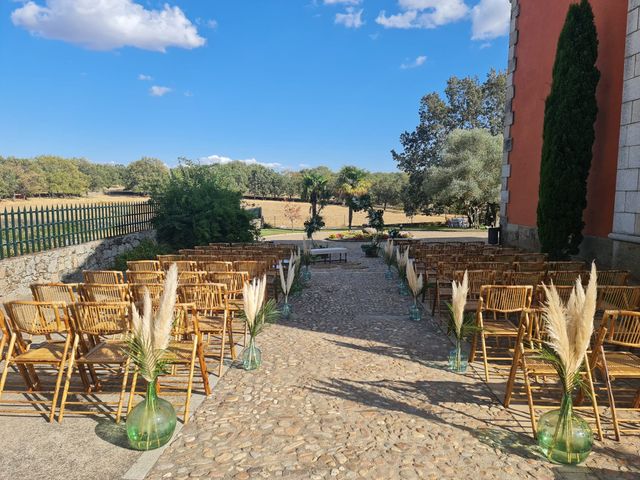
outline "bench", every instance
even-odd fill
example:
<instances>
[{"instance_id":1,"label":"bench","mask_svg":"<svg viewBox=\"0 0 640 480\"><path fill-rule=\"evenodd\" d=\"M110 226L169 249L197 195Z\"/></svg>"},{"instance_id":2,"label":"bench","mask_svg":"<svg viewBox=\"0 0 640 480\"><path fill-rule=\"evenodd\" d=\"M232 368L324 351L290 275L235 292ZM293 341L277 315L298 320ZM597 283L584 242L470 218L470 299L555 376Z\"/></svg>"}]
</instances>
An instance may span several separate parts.
<instances>
[{"instance_id":1,"label":"bench","mask_svg":"<svg viewBox=\"0 0 640 480\"><path fill-rule=\"evenodd\" d=\"M325 263L328 261L331 262L333 261L333 255L338 254L338 262L347 262L348 249L344 247L332 247L328 248L313 248L309 250L312 256L322 257Z\"/></svg>"}]
</instances>

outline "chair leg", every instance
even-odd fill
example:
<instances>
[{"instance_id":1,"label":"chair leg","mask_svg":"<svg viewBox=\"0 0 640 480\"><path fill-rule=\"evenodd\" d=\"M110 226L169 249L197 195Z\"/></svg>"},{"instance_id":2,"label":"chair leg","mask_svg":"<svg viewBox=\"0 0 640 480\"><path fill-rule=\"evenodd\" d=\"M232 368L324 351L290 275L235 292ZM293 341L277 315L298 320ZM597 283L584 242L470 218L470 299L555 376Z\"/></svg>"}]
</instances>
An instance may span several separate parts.
<instances>
[{"instance_id":1,"label":"chair leg","mask_svg":"<svg viewBox=\"0 0 640 480\"><path fill-rule=\"evenodd\" d=\"M234 339L233 336L233 326L232 321L229 321L228 334L230 347L230 351L232 360L235 360L237 357Z\"/></svg>"},{"instance_id":2,"label":"chair leg","mask_svg":"<svg viewBox=\"0 0 640 480\"><path fill-rule=\"evenodd\" d=\"M593 380L589 363L588 356L585 359L586 368L586 372L588 380L588 384L590 391L596 424L596 428L598 433L599 440L601 441L604 439L603 434L598 407L597 399L593 382Z\"/></svg>"},{"instance_id":3,"label":"chair leg","mask_svg":"<svg viewBox=\"0 0 640 480\"><path fill-rule=\"evenodd\" d=\"M205 359L202 342L199 338L198 343L197 351L200 368L201 374L203 381L204 389L207 396L211 395L211 391L208 374L208 371Z\"/></svg>"},{"instance_id":4,"label":"chair leg","mask_svg":"<svg viewBox=\"0 0 640 480\"><path fill-rule=\"evenodd\" d=\"M483 358L485 377L487 383L489 383L489 372L487 356L486 343L485 335L484 332L480 332L481 344Z\"/></svg>"},{"instance_id":5,"label":"chair leg","mask_svg":"<svg viewBox=\"0 0 640 480\"><path fill-rule=\"evenodd\" d=\"M223 321L223 327L221 335L220 359L220 361L218 371L218 377L220 378L222 375L223 368L224 364L225 348L225 342L227 333L226 330L227 326L227 322L225 318Z\"/></svg>"},{"instance_id":6,"label":"chair leg","mask_svg":"<svg viewBox=\"0 0 640 480\"><path fill-rule=\"evenodd\" d=\"M2 374L0 378L0 399L4 390L4 389L9 367L11 365L11 361L16 339L16 335L12 333L9 343L9 348L6 356L4 368Z\"/></svg>"},{"instance_id":7,"label":"chair leg","mask_svg":"<svg viewBox=\"0 0 640 480\"><path fill-rule=\"evenodd\" d=\"M52 405L50 414L49 418L49 422L52 422L54 418L57 403L63 376L64 375L65 365L69 351L71 340L70 338L67 338L63 351L62 357L59 364L54 393L52 401Z\"/></svg>"},{"instance_id":8,"label":"chair leg","mask_svg":"<svg viewBox=\"0 0 640 480\"><path fill-rule=\"evenodd\" d=\"M520 358L521 354L518 348L516 347L514 354L513 362L511 367L507 384L506 389L505 396L503 404L505 408L508 408L511 400L517 374L518 366L520 362Z\"/></svg>"},{"instance_id":9,"label":"chair leg","mask_svg":"<svg viewBox=\"0 0 640 480\"><path fill-rule=\"evenodd\" d=\"M135 396L137 384L138 372L137 366L136 368L135 366L133 375L131 388L129 397L127 405L127 414L131 411L133 404L133 400Z\"/></svg>"},{"instance_id":10,"label":"chair leg","mask_svg":"<svg viewBox=\"0 0 640 480\"><path fill-rule=\"evenodd\" d=\"M76 353L78 349L79 337L76 335L73 345L68 367L67 372L66 379L62 395L60 409L58 417L58 422L61 423L63 419L68 393L70 386L71 378L73 374L74 366L76 357Z\"/></svg>"},{"instance_id":11,"label":"chair leg","mask_svg":"<svg viewBox=\"0 0 640 480\"><path fill-rule=\"evenodd\" d=\"M127 359L124 365L123 380L121 385L121 389L118 402L116 414L116 424L118 424L121 419L124 400L128 379L130 366L130 358Z\"/></svg>"},{"instance_id":12,"label":"chair leg","mask_svg":"<svg viewBox=\"0 0 640 480\"><path fill-rule=\"evenodd\" d=\"M535 410L529 376L527 371L526 364L523 364L523 371L525 387L530 417L533 435L534 438L537 438L537 423L535 414Z\"/></svg>"},{"instance_id":13,"label":"chair leg","mask_svg":"<svg viewBox=\"0 0 640 480\"><path fill-rule=\"evenodd\" d=\"M187 387L187 391L184 410L184 424L187 425L189 418L189 409L192 391L193 379L195 367L195 363L197 350L198 346L198 338L194 336L193 344L192 353L189 366L189 373Z\"/></svg>"}]
</instances>

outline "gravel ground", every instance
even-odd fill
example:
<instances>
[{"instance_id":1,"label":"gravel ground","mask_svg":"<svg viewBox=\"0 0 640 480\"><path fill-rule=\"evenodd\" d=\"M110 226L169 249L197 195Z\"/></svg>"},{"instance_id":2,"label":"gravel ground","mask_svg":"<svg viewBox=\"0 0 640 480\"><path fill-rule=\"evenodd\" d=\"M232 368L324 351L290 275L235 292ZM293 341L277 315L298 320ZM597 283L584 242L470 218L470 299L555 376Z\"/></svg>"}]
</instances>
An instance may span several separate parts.
<instances>
[{"instance_id":1,"label":"gravel ground","mask_svg":"<svg viewBox=\"0 0 640 480\"><path fill-rule=\"evenodd\" d=\"M293 301L294 317L268 328L259 338L264 362L260 370L248 373L236 367L231 369L156 464L148 479L224 478L243 479L266 478L364 478L371 479L452 478L506 479L517 478L578 480L639 478L640 468L638 437L626 436L620 444L612 441L598 442L585 467L568 468L551 465L539 455L529 429L528 419L518 408L504 410L493 391L479 377L474 369L463 375L447 372L445 359L450 343L431 319L416 324L406 319L410 301L397 295L394 282L385 281L382 261L362 258L358 245L346 244L351 251L349 264L316 265L312 270L311 287Z\"/></svg>"}]
</instances>

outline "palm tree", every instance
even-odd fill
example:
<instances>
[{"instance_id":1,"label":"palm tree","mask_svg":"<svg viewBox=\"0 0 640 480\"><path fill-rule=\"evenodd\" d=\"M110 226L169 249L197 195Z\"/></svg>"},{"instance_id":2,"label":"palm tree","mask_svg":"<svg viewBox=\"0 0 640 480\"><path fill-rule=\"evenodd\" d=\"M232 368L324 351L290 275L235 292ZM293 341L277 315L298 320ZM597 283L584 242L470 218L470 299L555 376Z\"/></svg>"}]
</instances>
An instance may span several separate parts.
<instances>
[{"instance_id":1,"label":"palm tree","mask_svg":"<svg viewBox=\"0 0 640 480\"><path fill-rule=\"evenodd\" d=\"M302 199L311 203L311 213L313 219L318 215L318 203L322 203L328 196L328 179L324 176L316 172L307 172L302 179L302 189L301 193Z\"/></svg>"},{"instance_id":2,"label":"palm tree","mask_svg":"<svg viewBox=\"0 0 640 480\"><path fill-rule=\"evenodd\" d=\"M360 209L360 204L359 199L369 191L371 183L368 179L369 174L366 170L360 169L354 166L344 166L338 173L336 181L336 190L341 198L344 200L348 208L348 224L349 230L351 230L354 210Z\"/></svg>"}]
</instances>

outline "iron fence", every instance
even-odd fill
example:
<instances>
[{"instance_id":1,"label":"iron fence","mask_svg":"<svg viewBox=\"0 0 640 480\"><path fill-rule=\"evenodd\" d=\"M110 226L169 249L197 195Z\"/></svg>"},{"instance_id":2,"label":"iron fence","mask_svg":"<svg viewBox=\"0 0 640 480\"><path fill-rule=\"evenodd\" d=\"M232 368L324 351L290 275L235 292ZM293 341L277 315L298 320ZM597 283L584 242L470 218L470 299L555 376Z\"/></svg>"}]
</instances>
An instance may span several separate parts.
<instances>
[{"instance_id":1,"label":"iron fence","mask_svg":"<svg viewBox=\"0 0 640 480\"><path fill-rule=\"evenodd\" d=\"M152 228L151 222L155 214L155 205L149 202L115 203L29 207L5 209L0 214L0 259L48 250L147 230Z\"/></svg>"}]
</instances>

